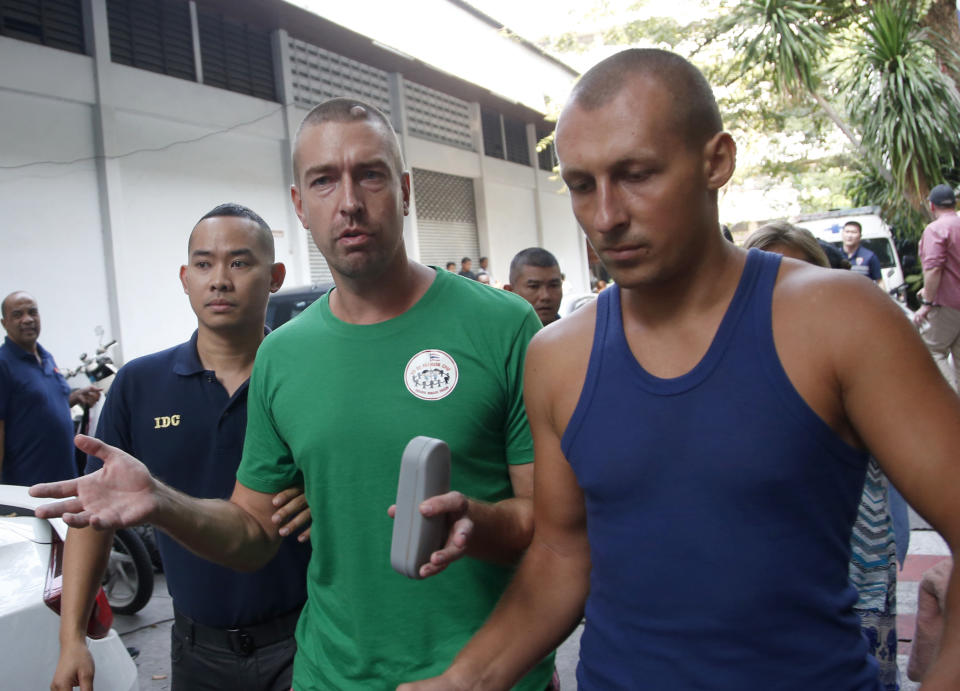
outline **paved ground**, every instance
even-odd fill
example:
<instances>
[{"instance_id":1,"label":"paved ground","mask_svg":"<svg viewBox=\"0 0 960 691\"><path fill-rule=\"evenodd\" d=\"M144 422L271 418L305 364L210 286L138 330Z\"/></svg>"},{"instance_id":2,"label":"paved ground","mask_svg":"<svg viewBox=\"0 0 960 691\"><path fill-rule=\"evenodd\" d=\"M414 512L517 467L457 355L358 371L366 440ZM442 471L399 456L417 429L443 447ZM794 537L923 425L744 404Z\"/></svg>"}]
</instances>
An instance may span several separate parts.
<instances>
[{"instance_id":1,"label":"paved ground","mask_svg":"<svg viewBox=\"0 0 960 691\"><path fill-rule=\"evenodd\" d=\"M141 649L137 662L141 691L165 691L170 689L169 668L169 634L172 621L172 608L164 577L158 574L152 600L140 613L130 616L117 616L114 625L126 644ZM908 557L900 574L897 588L898 614L899 659L903 691L917 691L920 685L906 680L905 671L914 629L917 597L917 587L921 574L936 562L949 556L949 551L941 537L916 515L911 514L911 540ZM570 637L558 650L557 665L564 691L576 690L575 672L582 625Z\"/></svg>"}]
</instances>

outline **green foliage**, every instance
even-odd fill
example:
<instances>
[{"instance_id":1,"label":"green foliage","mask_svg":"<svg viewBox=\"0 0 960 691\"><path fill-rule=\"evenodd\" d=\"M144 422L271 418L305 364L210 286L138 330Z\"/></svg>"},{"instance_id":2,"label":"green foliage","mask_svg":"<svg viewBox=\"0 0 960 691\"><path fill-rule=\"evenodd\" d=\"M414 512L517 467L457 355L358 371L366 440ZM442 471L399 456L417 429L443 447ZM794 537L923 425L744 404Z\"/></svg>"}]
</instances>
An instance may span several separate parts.
<instances>
[{"instance_id":1,"label":"green foliage","mask_svg":"<svg viewBox=\"0 0 960 691\"><path fill-rule=\"evenodd\" d=\"M878 175L875 168L855 163L852 167L853 173L847 179L844 190L849 197L853 207L868 206L880 206L881 215L894 232L898 238L916 239L930 219L925 214L910 204L895 190Z\"/></svg>"},{"instance_id":2,"label":"green foliage","mask_svg":"<svg viewBox=\"0 0 960 691\"><path fill-rule=\"evenodd\" d=\"M608 29L603 35L603 44L608 45L629 45L643 42L667 49L675 49L684 37L682 25L674 19L666 17L650 17L627 22Z\"/></svg>"},{"instance_id":3,"label":"green foliage","mask_svg":"<svg viewBox=\"0 0 960 691\"><path fill-rule=\"evenodd\" d=\"M943 0L703 0L706 18L682 27L670 18L625 19L600 37L605 45L653 45L678 50L699 65L715 88L724 122L752 154L759 148L765 153L741 166L736 179L750 178L753 187L787 183L793 187L804 210L818 211L847 203L881 206L888 221L906 237L917 236L927 222L923 204L928 188L944 180L956 182L960 174L960 95L948 74L960 74L960 59L949 39L922 25L948 17L951 26L940 25L945 36L955 31L956 13L941 13ZM584 50L595 46L599 37L570 34L552 45ZM612 12L610 2L596 4L589 18ZM840 131L850 144L842 154L835 154Z\"/></svg>"},{"instance_id":4,"label":"green foliage","mask_svg":"<svg viewBox=\"0 0 960 691\"><path fill-rule=\"evenodd\" d=\"M827 30L818 19L822 12L821 5L795 0L744 0L735 4L718 22L718 32L725 37L735 57L727 66L728 76L741 75L756 68L769 75L772 82L779 87L783 96L796 98L799 94L816 88L819 80L816 72L828 53L831 43Z\"/></svg>"},{"instance_id":5,"label":"green foliage","mask_svg":"<svg viewBox=\"0 0 960 691\"><path fill-rule=\"evenodd\" d=\"M938 67L934 48L927 31L919 26L919 20L910 4L883 1L875 4L862 26L864 40L853 45L853 53L845 62L841 88L846 95L845 104L851 120L858 123L864 147L873 151L894 176L889 196L920 202L927 191L942 178L944 169L953 168L957 162L956 136L960 129L960 100L955 89Z\"/></svg>"},{"instance_id":6,"label":"green foliage","mask_svg":"<svg viewBox=\"0 0 960 691\"><path fill-rule=\"evenodd\" d=\"M878 0L874 2L804 2L796 0L750 0L730 5L710 41L726 40L736 56L726 64L726 78L773 85L775 92L771 110L791 108L810 100L847 136L855 153L845 187L854 203L880 204L888 217L906 236L916 235L924 224L923 200L928 189L942 178L945 170L957 166L958 152L956 133L960 131L960 95L936 62L952 59L952 50L935 45L928 32L920 27L921 12L927 12L931 3L906 0Z\"/></svg>"}]
</instances>

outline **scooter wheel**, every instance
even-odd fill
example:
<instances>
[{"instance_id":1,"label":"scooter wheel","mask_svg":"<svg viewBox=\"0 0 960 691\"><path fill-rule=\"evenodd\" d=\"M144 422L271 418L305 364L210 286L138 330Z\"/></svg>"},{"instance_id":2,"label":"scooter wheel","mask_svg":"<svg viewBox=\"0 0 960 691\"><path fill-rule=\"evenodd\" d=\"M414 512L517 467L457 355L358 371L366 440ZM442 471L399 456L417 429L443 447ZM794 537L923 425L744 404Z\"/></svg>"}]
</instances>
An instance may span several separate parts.
<instances>
[{"instance_id":1,"label":"scooter wheel","mask_svg":"<svg viewBox=\"0 0 960 691\"><path fill-rule=\"evenodd\" d=\"M112 547L103 583L103 587L112 610L117 614L133 614L141 610L149 601L153 592L154 581L152 564L148 553L140 537L130 529L119 529L115 533Z\"/></svg>"}]
</instances>

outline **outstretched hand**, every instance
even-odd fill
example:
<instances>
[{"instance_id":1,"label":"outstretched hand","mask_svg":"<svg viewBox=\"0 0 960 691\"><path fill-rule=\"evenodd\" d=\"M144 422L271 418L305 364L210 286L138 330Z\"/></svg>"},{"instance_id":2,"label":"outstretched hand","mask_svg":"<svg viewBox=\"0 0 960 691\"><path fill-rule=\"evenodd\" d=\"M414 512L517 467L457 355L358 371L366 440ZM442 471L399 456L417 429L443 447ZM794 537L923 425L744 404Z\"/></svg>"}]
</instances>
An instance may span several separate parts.
<instances>
[{"instance_id":1,"label":"outstretched hand","mask_svg":"<svg viewBox=\"0 0 960 691\"><path fill-rule=\"evenodd\" d=\"M156 492L157 483L143 464L129 454L86 435L76 435L75 442L78 449L103 460L103 467L94 473L71 480L33 485L29 491L31 496L49 498L68 498L63 501L43 505L34 510L38 518L61 517L71 527L92 527L96 529L116 529L148 522L158 503Z\"/></svg>"},{"instance_id":2,"label":"outstretched hand","mask_svg":"<svg viewBox=\"0 0 960 691\"><path fill-rule=\"evenodd\" d=\"M431 497L420 504L420 513L426 517L445 515L448 528L448 535L445 545L439 550L432 553L429 562L420 567L419 575L422 579L440 573L450 564L466 555L470 537L474 528L473 520L468 516L469 500L465 495L455 490L447 493ZM391 505L388 509L388 516L395 517L397 505Z\"/></svg>"}]
</instances>

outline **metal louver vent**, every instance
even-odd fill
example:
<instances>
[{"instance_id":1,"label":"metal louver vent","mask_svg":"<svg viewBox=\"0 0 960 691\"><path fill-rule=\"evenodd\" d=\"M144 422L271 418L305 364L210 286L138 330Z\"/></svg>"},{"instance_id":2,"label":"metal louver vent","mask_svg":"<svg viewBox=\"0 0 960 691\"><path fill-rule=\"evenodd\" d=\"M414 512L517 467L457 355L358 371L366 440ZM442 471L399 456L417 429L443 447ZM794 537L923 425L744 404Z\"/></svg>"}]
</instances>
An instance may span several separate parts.
<instances>
[{"instance_id":1,"label":"metal louver vent","mask_svg":"<svg viewBox=\"0 0 960 691\"><path fill-rule=\"evenodd\" d=\"M413 175L421 263L443 267L449 261L458 261L465 256L478 259L479 250L473 183L473 179L414 168Z\"/></svg>"},{"instance_id":2,"label":"metal louver vent","mask_svg":"<svg viewBox=\"0 0 960 691\"><path fill-rule=\"evenodd\" d=\"M529 166L531 166L526 126L524 122L507 117L503 117L503 121L506 144L506 159L509 161Z\"/></svg>"},{"instance_id":3,"label":"metal louver vent","mask_svg":"<svg viewBox=\"0 0 960 691\"><path fill-rule=\"evenodd\" d=\"M80 0L0 0L0 35L78 53L85 52L81 6Z\"/></svg>"},{"instance_id":4,"label":"metal louver vent","mask_svg":"<svg viewBox=\"0 0 960 691\"><path fill-rule=\"evenodd\" d=\"M196 76L194 60L191 23L188 3L182 0L108 0L107 5L111 58L113 62L194 81Z\"/></svg>"},{"instance_id":5,"label":"metal louver vent","mask_svg":"<svg viewBox=\"0 0 960 691\"><path fill-rule=\"evenodd\" d=\"M476 211L472 179L415 168L413 172L417 219L476 223Z\"/></svg>"},{"instance_id":6,"label":"metal louver vent","mask_svg":"<svg viewBox=\"0 0 960 691\"><path fill-rule=\"evenodd\" d=\"M428 87L405 80L406 110L409 134L468 150L474 150L470 124L470 107L468 103Z\"/></svg>"},{"instance_id":7,"label":"metal louver vent","mask_svg":"<svg viewBox=\"0 0 960 691\"><path fill-rule=\"evenodd\" d=\"M293 101L297 105L308 109L321 102L330 98L347 96L361 99L371 104L389 116L391 111L389 80L386 72L296 39L289 40Z\"/></svg>"},{"instance_id":8,"label":"metal louver vent","mask_svg":"<svg viewBox=\"0 0 960 691\"><path fill-rule=\"evenodd\" d=\"M210 85L268 100L276 100L272 48L269 34L252 26L209 12L198 12L198 22L204 83Z\"/></svg>"}]
</instances>

